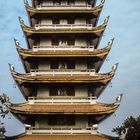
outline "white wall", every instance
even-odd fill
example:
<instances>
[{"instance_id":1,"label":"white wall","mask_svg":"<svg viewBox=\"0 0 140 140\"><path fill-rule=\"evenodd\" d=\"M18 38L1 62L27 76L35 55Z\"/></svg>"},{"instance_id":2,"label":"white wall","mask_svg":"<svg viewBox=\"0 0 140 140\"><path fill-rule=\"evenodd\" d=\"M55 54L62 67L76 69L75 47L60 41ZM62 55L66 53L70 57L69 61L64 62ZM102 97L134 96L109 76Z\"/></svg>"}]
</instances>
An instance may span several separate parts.
<instances>
[{"instance_id":1,"label":"white wall","mask_svg":"<svg viewBox=\"0 0 140 140\"><path fill-rule=\"evenodd\" d=\"M69 128L76 127L83 128L81 127L85 128L88 127L88 119L84 116L76 116L75 121L75 125L71 126L72 125L68 126L70 125L66 126L59 125L61 126L57 125L59 126L56 126L52 125L54 126L48 125L48 121L47 116L41 117L43 116L37 118L35 123L35 127L40 128L50 128L48 127L53 128L57 128L55 127L60 128Z\"/></svg>"}]
</instances>

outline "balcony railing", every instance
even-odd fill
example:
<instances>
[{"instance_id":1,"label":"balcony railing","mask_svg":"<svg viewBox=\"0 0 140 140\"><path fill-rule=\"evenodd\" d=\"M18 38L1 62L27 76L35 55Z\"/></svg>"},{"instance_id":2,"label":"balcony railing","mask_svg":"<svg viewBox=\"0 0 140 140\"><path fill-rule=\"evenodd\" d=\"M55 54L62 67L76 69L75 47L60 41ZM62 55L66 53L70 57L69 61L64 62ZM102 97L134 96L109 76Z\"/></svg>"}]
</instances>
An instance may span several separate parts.
<instances>
[{"instance_id":1,"label":"balcony railing","mask_svg":"<svg viewBox=\"0 0 140 140\"><path fill-rule=\"evenodd\" d=\"M43 98L33 97L29 97L28 100L29 104L96 104L96 100L97 98L95 97L81 98L76 97L78 98L73 97L75 98L68 98L70 97L65 98L67 97L63 98L62 97L60 98Z\"/></svg>"},{"instance_id":2,"label":"balcony railing","mask_svg":"<svg viewBox=\"0 0 140 140\"><path fill-rule=\"evenodd\" d=\"M70 52L75 51L87 51L91 52L94 51L94 46L77 46L71 45L67 46L69 45L66 45L62 46L33 46L33 51L37 52L35 51L42 51L40 50L46 51L44 50L49 51L55 51L53 52L58 51L72 51Z\"/></svg>"},{"instance_id":3,"label":"balcony railing","mask_svg":"<svg viewBox=\"0 0 140 140\"><path fill-rule=\"evenodd\" d=\"M39 128L41 129L34 127L30 127L28 131L27 129L27 134L88 134L95 135L99 132L97 132L98 127L97 125L93 127L83 128L45 128L43 129Z\"/></svg>"},{"instance_id":4,"label":"balcony railing","mask_svg":"<svg viewBox=\"0 0 140 140\"><path fill-rule=\"evenodd\" d=\"M53 70L55 69L45 70L41 70L35 69L37 70L33 69L32 69L30 73L31 73L32 76L41 75L53 75L51 76L60 75L72 75L70 76L77 75L91 75L89 76L95 75L95 69L80 70L72 69L57 69Z\"/></svg>"},{"instance_id":5,"label":"balcony railing","mask_svg":"<svg viewBox=\"0 0 140 140\"><path fill-rule=\"evenodd\" d=\"M62 29L67 29L71 30L76 29L83 29L88 30L86 29L90 30L94 27L93 26L92 24L78 24L80 25L76 24L53 24L49 25L39 24L35 24L35 28L36 30L43 29L53 30Z\"/></svg>"},{"instance_id":6,"label":"balcony railing","mask_svg":"<svg viewBox=\"0 0 140 140\"><path fill-rule=\"evenodd\" d=\"M59 5L53 4L52 5L46 4L40 4L39 6L38 4L36 8L39 9L53 9L51 8L56 9L67 9L65 10L70 9L80 9L78 10L83 9L92 9L93 8L92 5L78 5L72 4L70 5L66 4L62 5L58 4Z\"/></svg>"}]
</instances>

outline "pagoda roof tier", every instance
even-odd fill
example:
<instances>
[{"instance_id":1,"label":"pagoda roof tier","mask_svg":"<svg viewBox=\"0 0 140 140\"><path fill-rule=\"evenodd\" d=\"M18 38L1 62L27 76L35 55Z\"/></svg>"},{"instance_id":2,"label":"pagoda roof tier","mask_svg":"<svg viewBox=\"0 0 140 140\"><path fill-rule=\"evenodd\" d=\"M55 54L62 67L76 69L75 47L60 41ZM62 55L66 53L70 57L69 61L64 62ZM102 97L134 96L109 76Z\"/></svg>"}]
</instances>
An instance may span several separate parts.
<instances>
[{"instance_id":1,"label":"pagoda roof tier","mask_svg":"<svg viewBox=\"0 0 140 140\"><path fill-rule=\"evenodd\" d=\"M97 27L93 27L93 25L91 24L80 25L74 24L69 24L65 25L57 24L46 25L36 24L35 27L29 27L25 25L23 20L22 20L20 16L19 18L20 24L22 29L26 36L29 36L33 34L94 34L96 36L100 36L102 34L106 27L109 19L109 15L104 21L103 24Z\"/></svg>"},{"instance_id":2,"label":"pagoda roof tier","mask_svg":"<svg viewBox=\"0 0 140 140\"><path fill-rule=\"evenodd\" d=\"M28 12L30 17L34 14L39 14L37 13L42 14L40 13L47 14L52 14L67 13L88 13L95 14L93 13L97 14L98 12L98 14L102 11L103 7L105 1L103 0L101 0L101 3L97 6L93 7L92 5L81 6L83 5L79 6L78 4L78 6L76 5L70 6L72 5L63 5L65 6L61 5L59 6L51 5L53 6L48 5L42 6L44 5L39 5L35 7L31 7L28 3L28 0L25 1L25 5L27 12Z\"/></svg>"},{"instance_id":3,"label":"pagoda roof tier","mask_svg":"<svg viewBox=\"0 0 140 140\"><path fill-rule=\"evenodd\" d=\"M46 46L33 46L33 48L31 49L24 49L20 47L20 43L15 39L15 45L19 55L20 55L21 60L26 72L30 72L31 65L33 65L35 60L42 58L44 59L53 58L64 58L85 59L94 59L95 63L97 62L99 63L95 64L95 68L97 72L99 71L110 50L112 47L112 46L114 39L113 39L109 42L108 43L106 47L101 49L94 49L94 46L63 46L50 46L52 47ZM34 61L29 61L32 59L33 60L34 58Z\"/></svg>"},{"instance_id":4,"label":"pagoda roof tier","mask_svg":"<svg viewBox=\"0 0 140 140\"><path fill-rule=\"evenodd\" d=\"M10 112L12 112L16 114L72 114L79 115L77 114L86 115L97 115L110 114L116 111L117 108L119 107L122 96L121 94L118 98L117 96L115 103L109 104L98 103L94 104L75 104L77 105L71 104L67 105L61 104L42 104L36 103L38 104L31 104L27 103L23 104L7 104L7 106Z\"/></svg>"},{"instance_id":5,"label":"pagoda roof tier","mask_svg":"<svg viewBox=\"0 0 140 140\"><path fill-rule=\"evenodd\" d=\"M79 70L65 69L51 70L53 69L42 71L36 71L29 73L25 74L21 74L15 71L14 67L11 64L10 67L11 73L13 77L18 84L29 83L96 83L94 84L101 83L106 84L110 81L111 81L114 75L117 68L118 64L117 64L112 67L112 71L108 73L102 74L98 74L95 72L96 71L91 69L87 70Z\"/></svg>"},{"instance_id":6,"label":"pagoda roof tier","mask_svg":"<svg viewBox=\"0 0 140 140\"><path fill-rule=\"evenodd\" d=\"M79 135L65 135L67 134L63 135L50 135L36 134L29 134L31 135L27 134L26 135L17 139L18 140L31 140L35 139L44 140L87 140L85 139L90 140L108 140L108 138L103 137L105 136L95 135L83 135L85 134Z\"/></svg>"},{"instance_id":7,"label":"pagoda roof tier","mask_svg":"<svg viewBox=\"0 0 140 140\"><path fill-rule=\"evenodd\" d=\"M109 52L112 46L113 42L114 39L111 40L105 48L101 49L94 49L94 46L80 46L82 47L76 46L49 46L51 47L47 46L35 46L31 49L25 49L21 48L19 43L15 38L15 42L16 48L20 56L21 56L23 60L27 58L28 57L38 57L36 58L41 57L98 57L104 59L105 59Z\"/></svg>"},{"instance_id":8,"label":"pagoda roof tier","mask_svg":"<svg viewBox=\"0 0 140 140\"><path fill-rule=\"evenodd\" d=\"M56 60L56 62L60 61L62 61L66 59L67 58L69 60L73 60L69 63L73 63L74 65L74 67L70 69L74 69L76 64L76 61L80 60L85 61L88 63L94 63L94 68L92 68L96 70L96 72L100 72L99 71L102 65L106 59L107 55L102 56L98 57L92 56L94 57L73 57L69 56L65 57L25 57L21 55L20 56L21 60L24 68L26 72L26 73L30 73L30 71L35 70L36 70L37 67L35 66L38 66L38 58L41 61L55 62L55 61L52 60ZM90 66L88 65L89 67L87 68L90 68ZM58 67L57 68L58 70Z\"/></svg>"},{"instance_id":9,"label":"pagoda roof tier","mask_svg":"<svg viewBox=\"0 0 140 140\"><path fill-rule=\"evenodd\" d=\"M95 27L88 27L90 28L89 30L86 24L84 28L84 30L80 28L78 27L80 26L74 25L75 26L73 30L69 29L65 30L66 28L55 29L55 26L59 26L61 27L64 25L57 25L59 24L53 25L50 26L52 27L47 26L44 30L41 26L41 29L37 27L27 27L24 23L22 19L20 17L20 24L25 35L25 37L27 44L28 48L33 48L33 42L39 38L43 38L50 37L48 38L54 37L54 35L59 38L59 37L63 36L67 36L72 35L73 37L77 37L79 36L88 38L93 40L93 44L95 49L98 47L98 43L99 44L104 32L107 25L107 23L109 19L109 17L107 17L103 24L101 26ZM67 25L68 29L71 25ZM76 29L77 27L79 28L78 30ZM48 27L49 27L49 29L47 29ZM45 27L44 25L43 27Z\"/></svg>"},{"instance_id":10,"label":"pagoda roof tier","mask_svg":"<svg viewBox=\"0 0 140 140\"><path fill-rule=\"evenodd\" d=\"M97 49L102 38L104 32L101 32L103 33L96 35L98 34L94 35L96 34L75 34L77 33L73 34L64 34L66 33L62 34L61 33L59 34L33 34L29 36L25 34L26 44L27 42L27 48L31 49L35 47L33 46L37 46L36 43L37 40L39 43L39 38L44 39L44 40L48 38L52 38L53 39L57 38L60 39L64 37L68 37L66 38L73 37L75 39L79 37L85 38L86 39L90 39L92 42L91 46L94 46L94 49Z\"/></svg>"}]
</instances>

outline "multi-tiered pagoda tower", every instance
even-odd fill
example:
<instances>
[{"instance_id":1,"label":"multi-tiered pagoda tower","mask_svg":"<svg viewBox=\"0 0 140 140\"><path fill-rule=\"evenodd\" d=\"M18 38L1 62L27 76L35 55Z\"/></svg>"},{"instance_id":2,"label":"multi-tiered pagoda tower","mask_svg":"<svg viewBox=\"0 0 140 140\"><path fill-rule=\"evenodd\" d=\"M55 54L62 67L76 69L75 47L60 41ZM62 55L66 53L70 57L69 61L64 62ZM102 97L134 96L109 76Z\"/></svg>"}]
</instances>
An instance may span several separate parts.
<instances>
[{"instance_id":1,"label":"multi-tiered pagoda tower","mask_svg":"<svg viewBox=\"0 0 140 140\"><path fill-rule=\"evenodd\" d=\"M34 139L41 140L87 140L106 139L105 136L98 132L98 124L105 118L116 110L120 103L120 98L117 98L115 102L111 104L105 104L97 102L97 99L112 79L115 74L118 64L114 65L111 71L103 74L98 73L111 48L113 43L113 39L102 49L98 49L99 44L105 30L109 17L106 18L100 26L96 26L104 4L104 0L98 5L96 4L96 0L32 0L32 6L25 0L25 5L29 18L30 26L26 26L20 16L19 18L20 24L25 36L28 48L26 49L21 48L19 42L15 39L16 48L21 58L26 73L22 74L15 71L14 67L10 65L11 73L27 102L23 104L7 104L9 111L15 114L22 122L26 124L26 133L18 139L25 140L30 140Z\"/></svg>"}]
</instances>

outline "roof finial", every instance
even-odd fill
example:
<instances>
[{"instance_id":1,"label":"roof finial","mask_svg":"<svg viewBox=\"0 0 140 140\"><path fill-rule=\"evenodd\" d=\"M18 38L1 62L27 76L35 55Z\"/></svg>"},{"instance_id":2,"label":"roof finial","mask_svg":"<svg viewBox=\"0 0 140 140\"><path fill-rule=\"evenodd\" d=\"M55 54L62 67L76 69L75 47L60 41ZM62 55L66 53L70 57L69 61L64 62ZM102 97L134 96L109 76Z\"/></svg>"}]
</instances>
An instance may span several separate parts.
<instances>
[{"instance_id":1,"label":"roof finial","mask_svg":"<svg viewBox=\"0 0 140 140\"><path fill-rule=\"evenodd\" d=\"M25 23L24 22L23 20L19 15L18 19L19 17L19 21L21 25Z\"/></svg>"},{"instance_id":2,"label":"roof finial","mask_svg":"<svg viewBox=\"0 0 140 140\"><path fill-rule=\"evenodd\" d=\"M115 105L119 105L122 99L123 94L120 94L116 99Z\"/></svg>"},{"instance_id":3,"label":"roof finial","mask_svg":"<svg viewBox=\"0 0 140 140\"><path fill-rule=\"evenodd\" d=\"M114 41L114 38L112 38L108 43L109 46L113 46L112 45Z\"/></svg>"},{"instance_id":4,"label":"roof finial","mask_svg":"<svg viewBox=\"0 0 140 140\"><path fill-rule=\"evenodd\" d=\"M16 46L20 46L20 45L19 41L15 38L14 37L15 44Z\"/></svg>"},{"instance_id":5,"label":"roof finial","mask_svg":"<svg viewBox=\"0 0 140 140\"><path fill-rule=\"evenodd\" d=\"M11 73L14 73L15 71L15 69L13 65L9 63L9 65Z\"/></svg>"},{"instance_id":6,"label":"roof finial","mask_svg":"<svg viewBox=\"0 0 140 140\"><path fill-rule=\"evenodd\" d=\"M24 4L27 5L28 5L28 0L24 0Z\"/></svg>"},{"instance_id":7,"label":"roof finial","mask_svg":"<svg viewBox=\"0 0 140 140\"><path fill-rule=\"evenodd\" d=\"M117 64L113 65L112 69L112 73L116 73L115 72L117 69L119 63L115 63Z\"/></svg>"},{"instance_id":8,"label":"roof finial","mask_svg":"<svg viewBox=\"0 0 140 140\"><path fill-rule=\"evenodd\" d=\"M101 0L101 4L104 4L105 2L105 0Z\"/></svg>"},{"instance_id":9,"label":"roof finial","mask_svg":"<svg viewBox=\"0 0 140 140\"><path fill-rule=\"evenodd\" d=\"M109 20L110 16L107 16L104 21L104 24L107 24Z\"/></svg>"}]
</instances>

